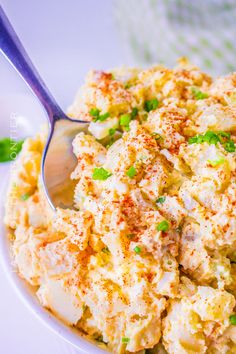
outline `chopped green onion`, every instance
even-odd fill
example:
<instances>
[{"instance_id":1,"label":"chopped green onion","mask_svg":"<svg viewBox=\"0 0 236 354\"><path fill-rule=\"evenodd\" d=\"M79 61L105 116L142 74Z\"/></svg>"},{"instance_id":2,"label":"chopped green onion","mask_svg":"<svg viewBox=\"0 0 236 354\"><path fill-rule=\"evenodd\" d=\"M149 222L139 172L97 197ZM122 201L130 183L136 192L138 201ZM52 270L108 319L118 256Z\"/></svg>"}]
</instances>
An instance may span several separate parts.
<instances>
[{"instance_id":1,"label":"chopped green onion","mask_svg":"<svg viewBox=\"0 0 236 354\"><path fill-rule=\"evenodd\" d=\"M194 96L197 100L201 100L209 97L208 94L201 91L195 87L191 87L193 88L191 89Z\"/></svg>"},{"instance_id":2,"label":"chopped green onion","mask_svg":"<svg viewBox=\"0 0 236 354\"><path fill-rule=\"evenodd\" d=\"M109 130L109 135L112 136L115 134L116 130L117 129L112 128L110 129Z\"/></svg>"},{"instance_id":3,"label":"chopped green onion","mask_svg":"<svg viewBox=\"0 0 236 354\"><path fill-rule=\"evenodd\" d=\"M229 318L229 320L232 325L236 325L236 315L231 315Z\"/></svg>"},{"instance_id":4,"label":"chopped green onion","mask_svg":"<svg viewBox=\"0 0 236 354\"><path fill-rule=\"evenodd\" d=\"M129 114L124 114L120 116L120 125L122 126L129 127L129 124L131 120L131 115Z\"/></svg>"},{"instance_id":5,"label":"chopped green onion","mask_svg":"<svg viewBox=\"0 0 236 354\"><path fill-rule=\"evenodd\" d=\"M138 108L136 107L135 106L132 110L131 115L131 119L135 119L138 114Z\"/></svg>"},{"instance_id":6,"label":"chopped green onion","mask_svg":"<svg viewBox=\"0 0 236 354\"><path fill-rule=\"evenodd\" d=\"M228 132L219 131L218 134L218 136L223 137L229 139L230 139L231 134Z\"/></svg>"},{"instance_id":7,"label":"chopped green onion","mask_svg":"<svg viewBox=\"0 0 236 354\"><path fill-rule=\"evenodd\" d=\"M110 118L110 114L109 112L103 113L105 114L100 114L100 110L97 108L92 108L89 112L92 117L94 118L95 122L98 121L105 121L109 116Z\"/></svg>"},{"instance_id":8,"label":"chopped green onion","mask_svg":"<svg viewBox=\"0 0 236 354\"><path fill-rule=\"evenodd\" d=\"M158 133L154 132L153 134L152 132L152 136L156 139L154 140L159 140L164 138Z\"/></svg>"},{"instance_id":9,"label":"chopped green onion","mask_svg":"<svg viewBox=\"0 0 236 354\"><path fill-rule=\"evenodd\" d=\"M6 162L15 160L17 155L18 155L22 148L22 147L24 141L23 140L19 141L16 141L10 138L4 138L0 140L0 162Z\"/></svg>"},{"instance_id":10,"label":"chopped green onion","mask_svg":"<svg viewBox=\"0 0 236 354\"><path fill-rule=\"evenodd\" d=\"M122 337L122 343L129 343L130 339L131 338L126 337Z\"/></svg>"},{"instance_id":11,"label":"chopped green onion","mask_svg":"<svg viewBox=\"0 0 236 354\"><path fill-rule=\"evenodd\" d=\"M138 246L137 245L134 249L135 253L138 254L141 252L141 248Z\"/></svg>"},{"instance_id":12,"label":"chopped green onion","mask_svg":"<svg viewBox=\"0 0 236 354\"><path fill-rule=\"evenodd\" d=\"M164 204L163 203L165 202L166 198L165 196L163 196L159 197L156 201L156 203Z\"/></svg>"},{"instance_id":13,"label":"chopped green onion","mask_svg":"<svg viewBox=\"0 0 236 354\"><path fill-rule=\"evenodd\" d=\"M98 120L101 121L105 121L109 116L110 118L110 114L111 113L107 112L101 115L99 115Z\"/></svg>"},{"instance_id":14,"label":"chopped green onion","mask_svg":"<svg viewBox=\"0 0 236 354\"><path fill-rule=\"evenodd\" d=\"M192 136L194 137L190 137L188 140L188 144L193 144L198 143L198 137L196 136Z\"/></svg>"},{"instance_id":15,"label":"chopped green onion","mask_svg":"<svg viewBox=\"0 0 236 354\"><path fill-rule=\"evenodd\" d=\"M107 150L114 142L114 137L113 137L116 132L116 129L112 128L110 129L109 130L109 134L111 138L109 142L106 146Z\"/></svg>"},{"instance_id":16,"label":"chopped green onion","mask_svg":"<svg viewBox=\"0 0 236 354\"><path fill-rule=\"evenodd\" d=\"M203 136L203 142L207 142L208 144L212 144L216 145L219 141L220 142L219 136L215 133L211 131L207 131Z\"/></svg>"},{"instance_id":17,"label":"chopped green onion","mask_svg":"<svg viewBox=\"0 0 236 354\"><path fill-rule=\"evenodd\" d=\"M89 112L90 115L95 118L99 117L100 113L100 110L97 108L91 108Z\"/></svg>"},{"instance_id":18,"label":"chopped green onion","mask_svg":"<svg viewBox=\"0 0 236 354\"><path fill-rule=\"evenodd\" d=\"M156 99L158 98L153 98L155 99L147 100L144 104L144 109L148 112L149 112L156 109L158 107L159 103L160 102Z\"/></svg>"},{"instance_id":19,"label":"chopped green onion","mask_svg":"<svg viewBox=\"0 0 236 354\"><path fill-rule=\"evenodd\" d=\"M157 225L157 230L159 231L163 231L165 232L169 230L169 225L168 221L164 220Z\"/></svg>"},{"instance_id":20,"label":"chopped green onion","mask_svg":"<svg viewBox=\"0 0 236 354\"><path fill-rule=\"evenodd\" d=\"M206 142L210 145L212 144L216 145L219 141L220 143L220 139L217 134L211 131L207 131L205 134L201 135L199 134L190 138L189 137L188 143L190 144L194 144L194 143L198 144L202 144L202 143Z\"/></svg>"},{"instance_id":21,"label":"chopped green onion","mask_svg":"<svg viewBox=\"0 0 236 354\"><path fill-rule=\"evenodd\" d=\"M225 161L226 160L222 157L217 158L219 159L211 160L207 160L208 163L213 167L215 167L224 163Z\"/></svg>"},{"instance_id":22,"label":"chopped green onion","mask_svg":"<svg viewBox=\"0 0 236 354\"><path fill-rule=\"evenodd\" d=\"M203 138L203 142L207 142L208 144L212 144L216 145L219 141L220 143L220 139L217 133L210 131L208 131L204 134Z\"/></svg>"},{"instance_id":23,"label":"chopped green onion","mask_svg":"<svg viewBox=\"0 0 236 354\"><path fill-rule=\"evenodd\" d=\"M235 144L234 141L230 140L224 144L224 149L228 152L235 152L236 150Z\"/></svg>"},{"instance_id":24,"label":"chopped green onion","mask_svg":"<svg viewBox=\"0 0 236 354\"><path fill-rule=\"evenodd\" d=\"M133 177L134 179L134 177L137 173L137 172L134 166L132 166L127 170L126 175L132 179Z\"/></svg>"},{"instance_id":25,"label":"chopped green onion","mask_svg":"<svg viewBox=\"0 0 236 354\"><path fill-rule=\"evenodd\" d=\"M206 133L202 135L200 134L197 135L189 138L188 141L189 144L201 144L205 142L206 142L210 145L212 144L216 145L218 142L222 144L224 148L227 152L234 152L236 151L236 147L234 141L232 140L224 141L220 138L230 139L230 133L221 131L217 133L211 131L207 131Z\"/></svg>"},{"instance_id":26,"label":"chopped green onion","mask_svg":"<svg viewBox=\"0 0 236 354\"><path fill-rule=\"evenodd\" d=\"M203 143L203 139L201 135L197 135L192 137L191 137L188 139L188 143L191 144L199 144Z\"/></svg>"},{"instance_id":27,"label":"chopped green onion","mask_svg":"<svg viewBox=\"0 0 236 354\"><path fill-rule=\"evenodd\" d=\"M24 193L26 194L21 195L20 199L23 201L27 201L25 200L29 199L30 195L28 193Z\"/></svg>"},{"instance_id":28,"label":"chopped green onion","mask_svg":"<svg viewBox=\"0 0 236 354\"><path fill-rule=\"evenodd\" d=\"M95 180L105 180L111 176L113 174L111 173L103 168L103 167L100 168L94 168L92 178Z\"/></svg>"}]
</instances>

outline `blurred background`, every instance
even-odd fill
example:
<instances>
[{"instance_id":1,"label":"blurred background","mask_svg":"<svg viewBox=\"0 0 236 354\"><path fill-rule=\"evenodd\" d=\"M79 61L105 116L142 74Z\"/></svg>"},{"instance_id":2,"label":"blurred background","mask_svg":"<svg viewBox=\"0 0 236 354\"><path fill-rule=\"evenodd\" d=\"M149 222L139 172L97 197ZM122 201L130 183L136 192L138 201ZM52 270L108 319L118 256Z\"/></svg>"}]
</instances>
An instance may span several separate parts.
<instances>
[{"instance_id":1,"label":"blurred background","mask_svg":"<svg viewBox=\"0 0 236 354\"><path fill-rule=\"evenodd\" d=\"M116 18L122 37L122 41L128 54L132 56L133 61L145 64L162 63L168 66L174 66L178 57L185 56L191 61L202 69L215 76L234 71L236 66L235 58L236 50L236 28L235 24L236 16L236 0L141 0L137 1L133 0L116 0L115 12Z\"/></svg>"},{"instance_id":2,"label":"blurred background","mask_svg":"<svg viewBox=\"0 0 236 354\"><path fill-rule=\"evenodd\" d=\"M233 71L236 66L236 0L100 0L43 0L39 1L25 0L1 0L2 5L9 17L38 69L63 108L69 105L78 87L82 82L85 75L90 68L105 69L122 65L148 65L161 62L169 66L174 66L178 57L187 56L192 62L213 75L217 75ZM25 86L1 55L0 60L0 75L2 83L0 93L25 91Z\"/></svg>"},{"instance_id":3,"label":"blurred background","mask_svg":"<svg viewBox=\"0 0 236 354\"><path fill-rule=\"evenodd\" d=\"M168 66L174 66L178 57L185 56L204 70L215 76L236 70L236 0L40 0L0 0L0 2L33 61L58 102L64 110L71 103L78 88L82 83L87 72L92 68L108 70L113 67L124 65L148 65L160 62ZM76 353L75 349L54 335L31 315L17 297L10 286L2 269L0 267L0 290L1 294L0 309L0 352L6 354L55 354ZM43 110L24 83L4 57L0 54L0 137L9 136L9 116L16 113L19 118L19 138L32 134L45 119ZM0 181L5 176L9 168L8 164L0 164Z\"/></svg>"}]
</instances>

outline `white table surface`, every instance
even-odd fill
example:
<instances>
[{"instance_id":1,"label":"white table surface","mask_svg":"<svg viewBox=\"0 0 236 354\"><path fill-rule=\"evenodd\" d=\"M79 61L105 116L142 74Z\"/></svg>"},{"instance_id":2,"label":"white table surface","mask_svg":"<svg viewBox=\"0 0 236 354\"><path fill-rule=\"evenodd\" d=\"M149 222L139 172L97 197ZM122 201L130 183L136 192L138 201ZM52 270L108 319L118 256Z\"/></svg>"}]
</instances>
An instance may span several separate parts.
<instances>
[{"instance_id":1,"label":"white table surface","mask_svg":"<svg viewBox=\"0 0 236 354\"><path fill-rule=\"evenodd\" d=\"M43 0L39 1L25 0L1 0L0 2L14 26L32 59L47 84L62 107L66 108L70 103L78 87L82 82L87 71L92 68L107 69L124 63L129 64L123 53L117 32L113 15L113 0ZM0 271L0 354L60 354L79 353L75 349L51 332L28 311L17 297L10 285L2 269ZM14 70L0 54L0 137L9 135L10 125L9 121L12 113L26 116L23 126L18 127L19 138L23 134L38 126L38 121L44 119L43 112L37 102L30 96L30 92ZM37 117L31 116L27 109L27 96L35 105L35 113ZM9 168L9 164L0 164L0 183ZM33 124L36 117L37 124ZM3 106L7 101L7 107Z\"/></svg>"}]
</instances>

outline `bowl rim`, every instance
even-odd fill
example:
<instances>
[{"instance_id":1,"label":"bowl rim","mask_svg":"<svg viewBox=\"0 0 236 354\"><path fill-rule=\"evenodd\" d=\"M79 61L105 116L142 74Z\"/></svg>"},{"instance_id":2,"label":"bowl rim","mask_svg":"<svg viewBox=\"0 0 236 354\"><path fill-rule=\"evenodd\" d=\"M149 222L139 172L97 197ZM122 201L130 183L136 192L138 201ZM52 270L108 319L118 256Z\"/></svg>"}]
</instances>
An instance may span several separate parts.
<instances>
[{"instance_id":1,"label":"bowl rim","mask_svg":"<svg viewBox=\"0 0 236 354\"><path fill-rule=\"evenodd\" d=\"M29 284L18 275L14 267L10 250L10 242L7 238L4 222L4 217L5 209L4 202L6 198L7 190L10 174L8 171L1 182L0 193L0 216L1 220L0 227L0 263L8 280L18 297L27 309L42 323L49 329L57 335L82 353L87 354L106 354L110 352L100 348L88 340L84 338L77 333L69 326L65 324L41 305L37 299L29 289Z\"/></svg>"}]
</instances>

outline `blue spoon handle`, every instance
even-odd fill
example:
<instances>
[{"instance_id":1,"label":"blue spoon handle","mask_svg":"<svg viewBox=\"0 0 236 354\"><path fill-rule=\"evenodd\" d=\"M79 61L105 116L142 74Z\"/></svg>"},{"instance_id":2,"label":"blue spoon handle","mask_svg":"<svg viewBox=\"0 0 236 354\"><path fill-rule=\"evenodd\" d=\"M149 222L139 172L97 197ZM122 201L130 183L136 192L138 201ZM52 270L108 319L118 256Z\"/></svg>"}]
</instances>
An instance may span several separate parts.
<instances>
[{"instance_id":1,"label":"blue spoon handle","mask_svg":"<svg viewBox=\"0 0 236 354\"><path fill-rule=\"evenodd\" d=\"M37 71L19 39L1 6L0 7L0 50L22 77L37 97L46 111L48 116L49 122L53 127L55 121L61 118L66 118L66 116L56 102L54 98L51 94Z\"/></svg>"}]
</instances>

